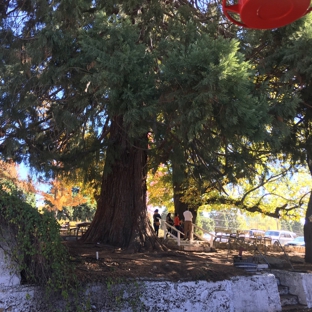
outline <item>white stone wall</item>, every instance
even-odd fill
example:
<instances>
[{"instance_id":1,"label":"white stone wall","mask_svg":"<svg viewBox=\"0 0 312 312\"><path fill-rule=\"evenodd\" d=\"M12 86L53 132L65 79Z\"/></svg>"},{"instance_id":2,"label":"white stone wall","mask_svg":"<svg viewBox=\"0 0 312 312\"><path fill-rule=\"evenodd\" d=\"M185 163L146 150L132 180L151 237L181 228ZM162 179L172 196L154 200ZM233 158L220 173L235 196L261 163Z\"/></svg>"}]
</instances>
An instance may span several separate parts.
<instances>
[{"instance_id":1,"label":"white stone wall","mask_svg":"<svg viewBox=\"0 0 312 312\"><path fill-rule=\"evenodd\" d=\"M2 235L0 235L0 288L2 286L1 285L6 286L12 286L19 285L20 283L20 275L18 271L17 266L11 260L8 253L11 249L10 250L10 245L13 245L14 243L13 239L10 239L9 233L8 229L1 225L1 229L2 233L4 232L6 237L4 239Z\"/></svg>"},{"instance_id":2,"label":"white stone wall","mask_svg":"<svg viewBox=\"0 0 312 312\"><path fill-rule=\"evenodd\" d=\"M184 312L188 311L195 312L275 312L282 311L276 278L280 280L281 284L289 287L290 294L297 295L300 303L312 309L312 274L308 273L280 270L272 270L268 273L259 275L235 277L229 280L214 282L201 281L183 282L178 282L147 280L109 280L103 284L94 284L83 287L80 292L78 298L71 298L71 311L77 312L77 305L82 311L115 312L128 312L132 311L145 312ZM69 302L64 302L61 297L46 298L43 290L38 287L26 286L21 286L19 274L12 264L8 269L8 262L2 249L0 249L0 311L21 312L34 312L65 311L64 305Z\"/></svg>"},{"instance_id":3,"label":"white stone wall","mask_svg":"<svg viewBox=\"0 0 312 312\"><path fill-rule=\"evenodd\" d=\"M11 286L20 285L20 275L14 265L8 263L3 251L3 250L0 249L0 287L3 286Z\"/></svg>"},{"instance_id":4,"label":"white stone wall","mask_svg":"<svg viewBox=\"0 0 312 312\"><path fill-rule=\"evenodd\" d=\"M214 312L272 312L281 311L281 307L276 280L273 274L265 274L247 277L239 277L229 280L212 283L204 281L188 282L150 281L143 280L129 281L118 284L111 281L105 284L89 285L83 290L79 296L78 306L84 311L115 312L128 312L132 311L145 312L184 312L188 311L195 312L209 311ZM38 287L0 287L0 311L23 312L33 312L64 311L63 301L59 298L51 299L48 303L44 299L43 293ZM77 305L72 304L72 311L77 311Z\"/></svg>"},{"instance_id":5,"label":"white stone wall","mask_svg":"<svg viewBox=\"0 0 312 312\"><path fill-rule=\"evenodd\" d=\"M281 285L288 286L289 288L289 293L293 295L298 295L298 300L300 304L307 305L308 308L312 308L312 273L296 272L280 270L272 270L272 272L279 280Z\"/></svg>"}]
</instances>

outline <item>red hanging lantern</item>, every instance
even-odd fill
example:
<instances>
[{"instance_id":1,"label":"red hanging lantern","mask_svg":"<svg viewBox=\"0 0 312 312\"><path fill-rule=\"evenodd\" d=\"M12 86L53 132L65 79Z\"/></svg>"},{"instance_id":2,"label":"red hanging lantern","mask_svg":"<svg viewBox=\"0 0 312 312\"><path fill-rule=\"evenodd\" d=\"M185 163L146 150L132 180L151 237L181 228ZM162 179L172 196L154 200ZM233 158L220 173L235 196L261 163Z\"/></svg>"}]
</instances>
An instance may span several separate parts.
<instances>
[{"instance_id":1,"label":"red hanging lantern","mask_svg":"<svg viewBox=\"0 0 312 312\"><path fill-rule=\"evenodd\" d=\"M312 10L310 7L311 0L237 0L239 3L232 5L228 5L227 0L223 0L222 4L224 13L227 18L234 23L240 26L257 29L269 29L281 27L291 23L300 18Z\"/></svg>"}]
</instances>

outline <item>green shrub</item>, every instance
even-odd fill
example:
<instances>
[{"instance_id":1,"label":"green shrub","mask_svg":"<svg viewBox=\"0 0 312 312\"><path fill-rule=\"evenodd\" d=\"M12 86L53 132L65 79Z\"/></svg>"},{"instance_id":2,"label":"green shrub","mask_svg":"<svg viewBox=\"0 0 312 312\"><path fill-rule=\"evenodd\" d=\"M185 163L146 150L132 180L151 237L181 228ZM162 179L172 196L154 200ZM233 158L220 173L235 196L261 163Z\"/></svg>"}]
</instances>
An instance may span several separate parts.
<instances>
[{"instance_id":1,"label":"green shrub","mask_svg":"<svg viewBox=\"0 0 312 312\"><path fill-rule=\"evenodd\" d=\"M22 192L15 187L8 183L0 181L0 246L4 251L8 259L15 263L22 274L23 283L40 285L46 287L47 293L62 292L63 297L68 297L70 289L74 289L77 284L75 278L74 269L70 261L69 255L65 247L61 242L61 238L59 234L59 225L51 213L47 212L41 214L34 208L25 202L23 200Z\"/></svg>"}]
</instances>

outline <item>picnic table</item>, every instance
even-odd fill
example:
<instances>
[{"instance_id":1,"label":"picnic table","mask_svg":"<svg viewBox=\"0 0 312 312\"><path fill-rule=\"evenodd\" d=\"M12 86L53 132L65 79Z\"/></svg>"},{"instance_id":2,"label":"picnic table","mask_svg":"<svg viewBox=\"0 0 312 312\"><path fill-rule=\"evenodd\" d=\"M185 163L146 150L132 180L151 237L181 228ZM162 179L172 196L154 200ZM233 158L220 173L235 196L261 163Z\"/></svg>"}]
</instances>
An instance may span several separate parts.
<instances>
[{"instance_id":1,"label":"picnic table","mask_svg":"<svg viewBox=\"0 0 312 312\"><path fill-rule=\"evenodd\" d=\"M76 236L76 239L78 239L78 237L79 233L84 234L90 226L91 222L80 222L73 225L70 225L70 222L66 222L65 224L61 226L60 231L60 233L72 235Z\"/></svg>"},{"instance_id":2,"label":"picnic table","mask_svg":"<svg viewBox=\"0 0 312 312\"><path fill-rule=\"evenodd\" d=\"M86 232L89 227L91 223L92 222L79 222L81 223L76 223L76 239L78 239L78 235L80 231L82 235L83 234Z\"/></svg>"}]
</instances>

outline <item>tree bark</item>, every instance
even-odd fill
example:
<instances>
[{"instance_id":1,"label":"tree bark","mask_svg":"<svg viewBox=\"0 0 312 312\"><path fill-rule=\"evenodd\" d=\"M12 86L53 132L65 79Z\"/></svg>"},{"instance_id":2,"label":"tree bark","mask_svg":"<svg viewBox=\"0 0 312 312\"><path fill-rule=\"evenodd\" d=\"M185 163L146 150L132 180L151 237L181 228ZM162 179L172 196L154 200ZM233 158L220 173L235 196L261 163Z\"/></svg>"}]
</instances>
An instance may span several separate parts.
<instances>
[{"instance_id":1,"label":"tree bark","mask_svg":"<svg viewBox=\"0 0 312 312\"><path fill-rule=\"evenodd\" d=\"M305 217L304 231L305 249L305 261L308 263L312 263L312 192L311 192ZM312 174L312 162L311 162L309 157L307 157L307 161L310 172L311 176ZM309 218L309 217L311 217L311 222Z\"/></svg>"},{"instance_id":2,"label":"tree bark","mask_svg":"<svg viewBox=\"0 0 312 312\"><path fill-rule=\"evenodd\" d=\"M308 207L306 211L305 221L304 228L305 251L305 261L308 263L312 263L312 192L311 192L309 200ZM311 217L311 221L310 222L309 217Z\"/></svg>"},{"instance_id":3,"label":"tree bark","mask_svg":"<svg viewBox=\"0 0 312 312\"><path fill-rule=\"evenodd\" d=\"M183 214L189 207L188 203L186 203L182 201L183 193L185 189L185 185L183 188L183 181L187 180L187 175L184 170L185 170L176 159L172 160L172 178L174 199L174 203L175 213L179 214L180 219L184 219ZM193 219L192 222L195 223L196 221L197 213L197 209L190 209L193 215Z\"/></svg>"},{"instance_id":4,"label":"tree bark","mask_svg":"<svg viewBox=\"0 0 312 312\"><path fill-rule=\"evenodd\" d=\"M180 219L183 219L183 212L187 210L188 208L188 204L181 201L182 194L182 190L179 184L180 183L174 183L174 202L175 212L179 214Z\"/></svg>"},{"instance_id":5,"label":"tree bark","mask_svg":"<svg viewBox=\"0 0 312 312\"><path fill-rule=\"evenodd\" d=\"M155 235L150 221L148 220L146 202L147 149L147 136L143 137L138 140L131 141L128 136L126 129L123 128L122 116L116 118L112 121L110 135L112 144L108 146L107 150L106 161L103 175L101 193L96 213L94 218L88 230L82 238L83 241L90 242L99 242L118 247L123 247L129 249L134 252L141 251L148 249L161 248L161 246Z\"/></svg>"}]
</instances>

